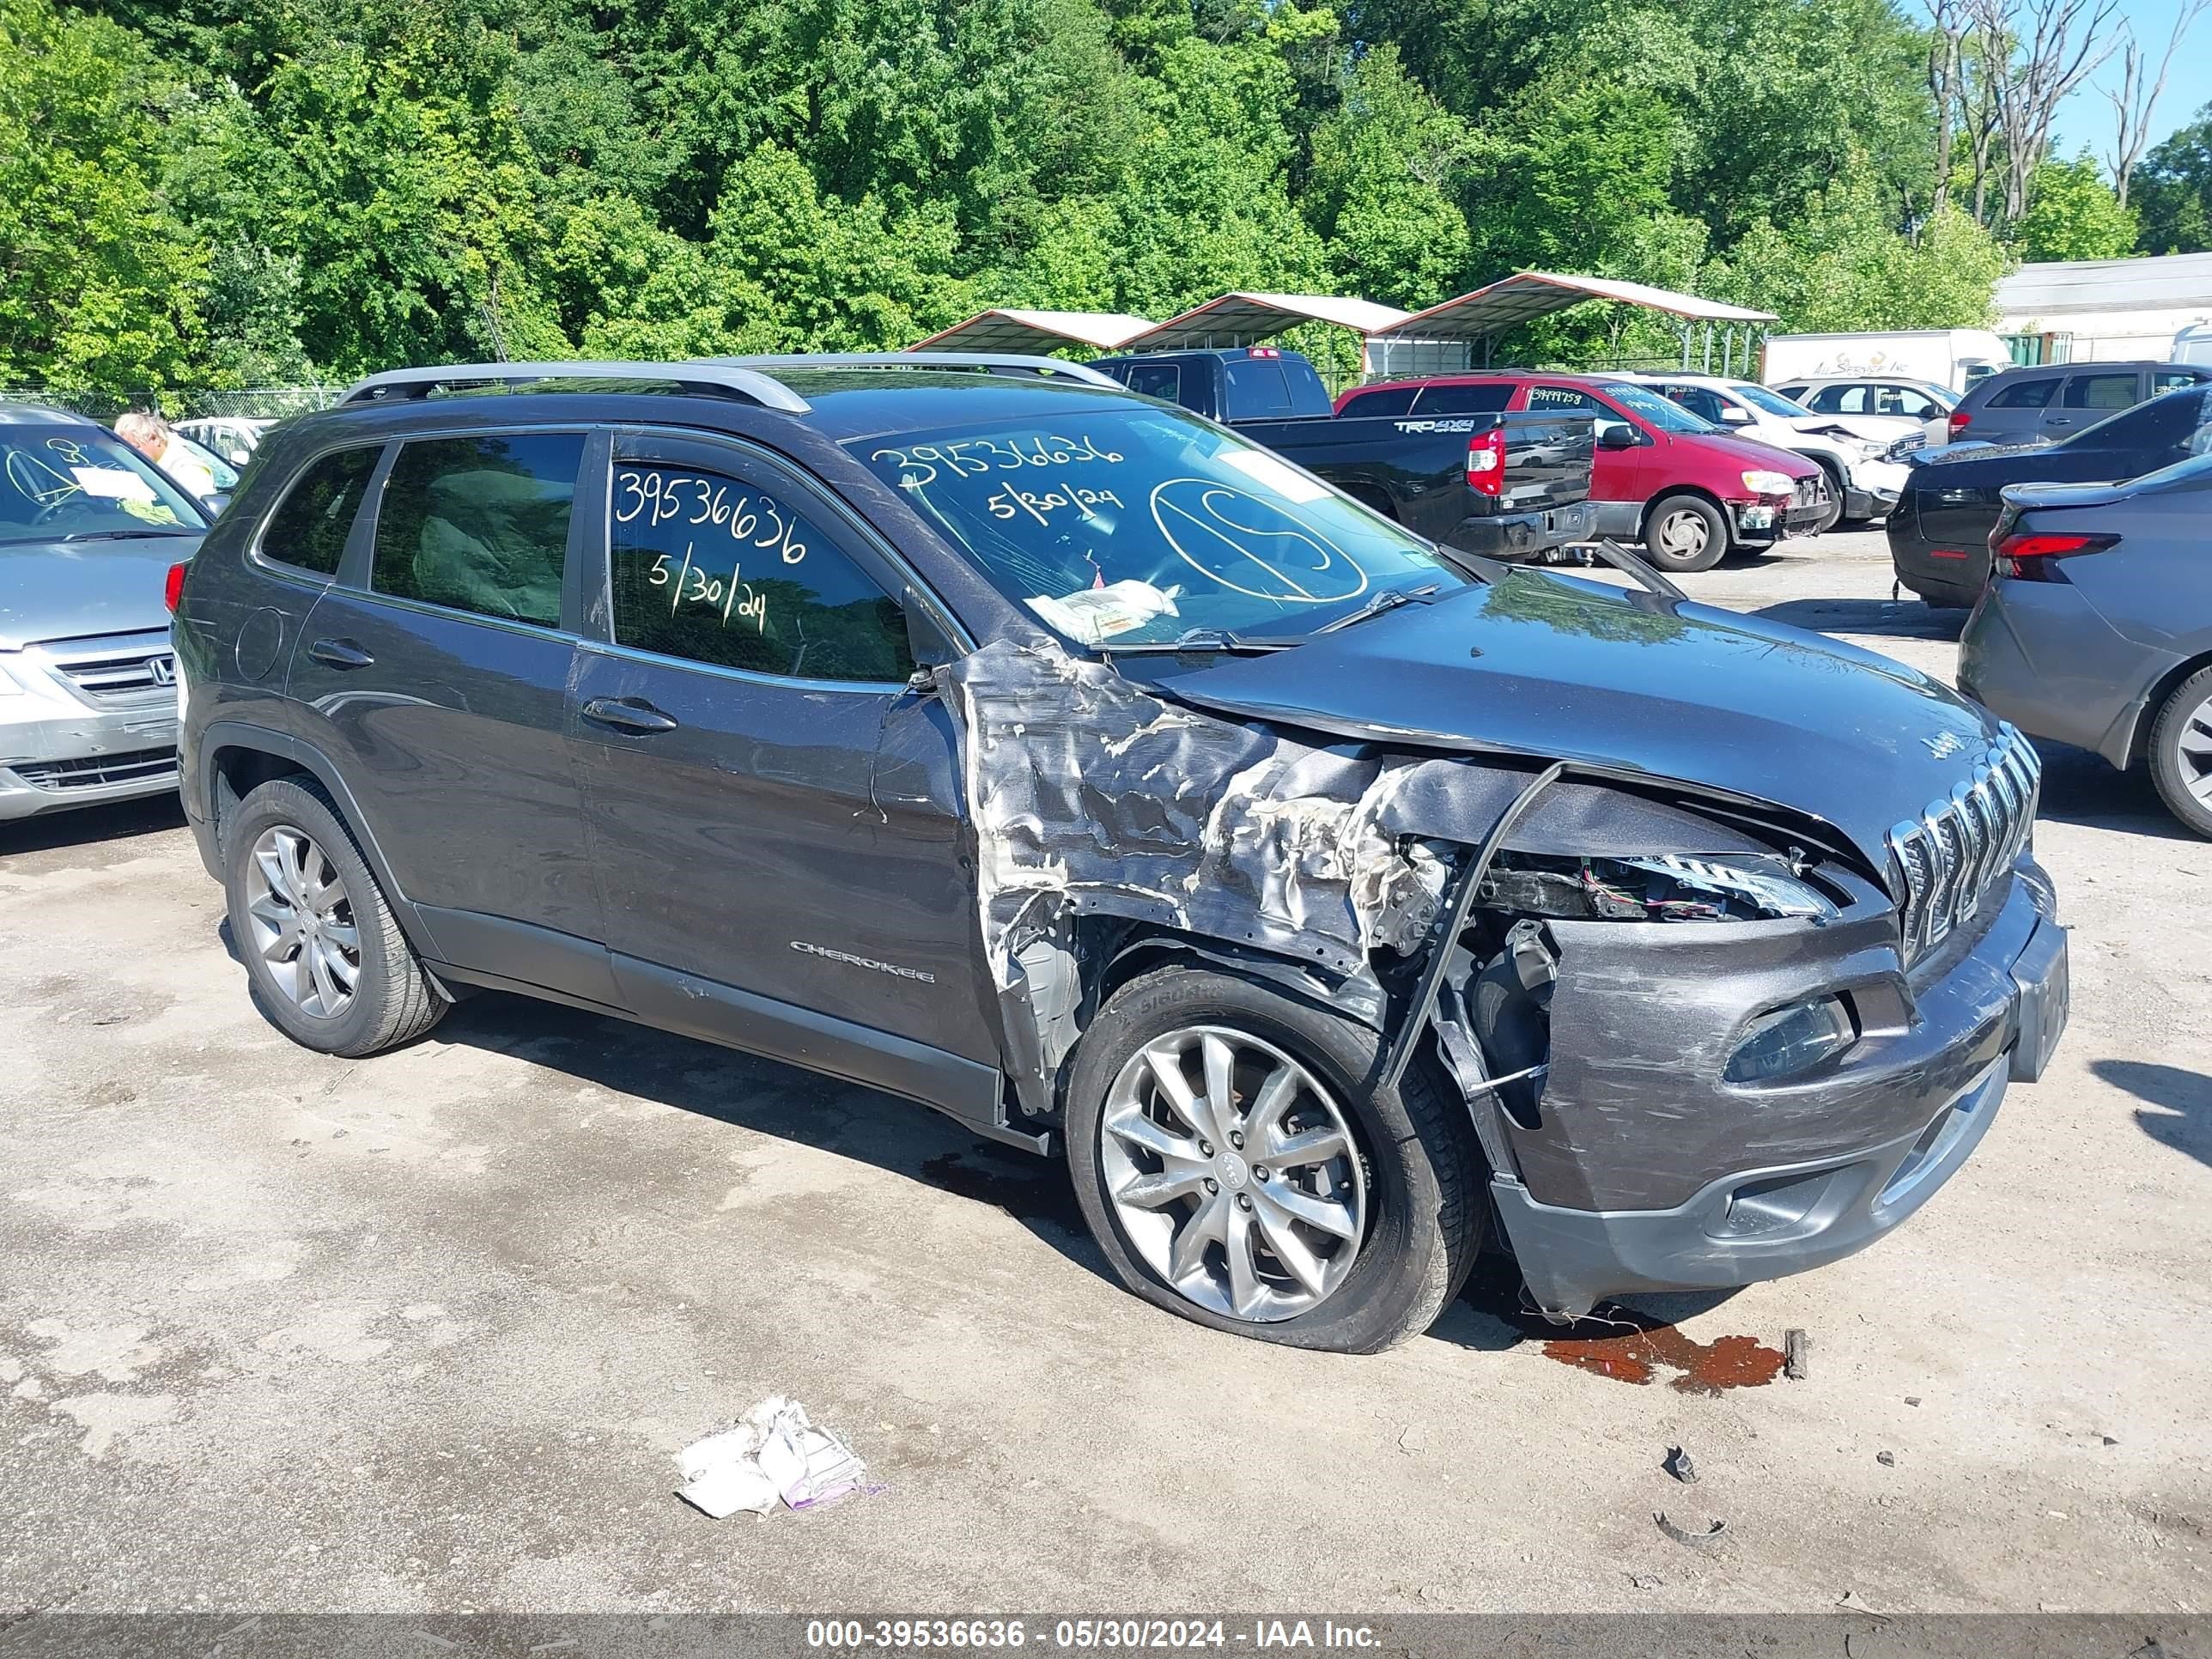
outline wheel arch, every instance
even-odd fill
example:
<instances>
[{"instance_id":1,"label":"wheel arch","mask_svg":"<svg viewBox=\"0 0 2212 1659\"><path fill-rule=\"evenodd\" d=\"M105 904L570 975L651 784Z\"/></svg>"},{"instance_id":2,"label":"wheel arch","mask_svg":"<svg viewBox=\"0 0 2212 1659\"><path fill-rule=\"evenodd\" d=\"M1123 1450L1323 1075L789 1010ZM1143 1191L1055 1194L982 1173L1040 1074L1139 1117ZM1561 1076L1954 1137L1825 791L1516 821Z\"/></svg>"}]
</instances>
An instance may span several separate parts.
<instances>
[{"instance_id":1,"label":"wheel arch","mask_svg":"<svg viewBox=\"0 0 2212 1659\"><path fill-rule=\"evenodd\" d=\"M2212 667L2212 648L2207 648L2183 660L2160 675L2129 711L2132 724L2124 750L2126 768L2131 768L2148 760L2152 735L2160 710L2179 686L2198 672Z\"/></svg>"},{"instance_id":2,"label":"wheel arch","mask_svg":"<svg viewBox=\"0 0 2212 1659\"><path fill-rule=\"evenodd\" d=\"M1653 517L1661 503L1677 497L1688 496L1703 501L1720 514L1732 544L1734 540L1734 520L1728 506L1715 491L1702 484L1685 483L1663 489L1655 493L1645 504L1639 522L1639 536L1648 535Z\"/></svg>"},{"instance_id":3,"label":"wheel arch","mask_svg":"<svg viewBox=\"0 0 2212 1659\"><path fill-rule=\"evenodd\" d=\"M292 735L234 720L211 723L199 737L200 777L196 783L199 799L206 804L220 857L225 833L224 823L254 787L283 777L312 779L327 796L356 842L409 941L419 956L441 961L444 956L422 915L395 879L371 823L336 765L315 744Z\"/></svg>"}]
</instances>

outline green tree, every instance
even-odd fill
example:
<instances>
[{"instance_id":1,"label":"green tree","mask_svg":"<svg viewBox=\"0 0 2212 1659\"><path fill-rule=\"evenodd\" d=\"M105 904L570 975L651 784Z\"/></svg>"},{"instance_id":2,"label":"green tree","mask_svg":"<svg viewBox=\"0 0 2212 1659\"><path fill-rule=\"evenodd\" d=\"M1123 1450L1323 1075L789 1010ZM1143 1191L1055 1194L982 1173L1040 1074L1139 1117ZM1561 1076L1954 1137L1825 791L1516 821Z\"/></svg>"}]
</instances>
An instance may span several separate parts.
<instances>
[{"instance_id":1,"label":"green tree","mask_svg":"<svg viewBox=\"0 0 2212 1659\"><path fill-rule=\"evenodd\" d=\"M1464 123L1445 111L1403 71L1395 46L1383 46L1361 55L1345 84L1340 106L1314 132L1304 209L1313 228L1329 244L1333 272L1347 291L1411 310L1436 301L1465 276L1472 248L1468 224L1452 190L1472 142Z\"/></svg>"},{"instance_id":2,"label":"green tree","mask_svg":"<svg viewBox=\"0 0 2212 1659\"><path fill-rule=\"evenodd\" d=\"M2137 210L2141 222L2139 249L2152 254L2212 250L2212 102L2199 110L2195 118L2151 150L2132 179L2130 206Z\"/></svg>"},{"instance_id":3,"label":"green tree","mask_svg":"<svg viewBox=\"0 0 2212 1659\"><path fill-rule=\"evenodd\" d=\"M2136 213L2122 205L2095 161L2086 150L2073 161L2045 161L2032 174L2027 210L2013 228L2020 255L2030 262L2120 258L2133 251L2139 235Z\"/></svg>"},{"instance_id":4,"label":"green tree","mask_svg":"<svg viewBox=\"0 0 2212 1659\"><path fill-rule=\"evenodd\" d=\"M125 400L187 382L209 253L174 213L159 183L164 132L155 112L170 91L139 38L105 19L57 11L45 0L0 0L0 385L37 384Z\"/></svg>"}]
</instances>

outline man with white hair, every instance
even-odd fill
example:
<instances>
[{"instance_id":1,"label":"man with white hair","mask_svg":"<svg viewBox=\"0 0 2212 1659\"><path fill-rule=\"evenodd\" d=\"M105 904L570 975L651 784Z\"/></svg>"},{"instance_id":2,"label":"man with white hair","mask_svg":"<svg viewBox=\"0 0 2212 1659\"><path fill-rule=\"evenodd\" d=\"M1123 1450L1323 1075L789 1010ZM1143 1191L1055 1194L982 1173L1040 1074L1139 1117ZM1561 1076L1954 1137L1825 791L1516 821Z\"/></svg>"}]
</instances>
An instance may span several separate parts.
<instances>
[{"instance_id":1,"label":"man with white hair","mask_svg":"<svg viewBox=\"0 0 2212 1659\"><path fill-rule=\"evenodd\" d=\"M114 424L117 435L165 471L179 486L204 502L218 493L212 471L179 439L164 418L156 412L133 410L121 416Z\"/></svg>"}]
</instances>

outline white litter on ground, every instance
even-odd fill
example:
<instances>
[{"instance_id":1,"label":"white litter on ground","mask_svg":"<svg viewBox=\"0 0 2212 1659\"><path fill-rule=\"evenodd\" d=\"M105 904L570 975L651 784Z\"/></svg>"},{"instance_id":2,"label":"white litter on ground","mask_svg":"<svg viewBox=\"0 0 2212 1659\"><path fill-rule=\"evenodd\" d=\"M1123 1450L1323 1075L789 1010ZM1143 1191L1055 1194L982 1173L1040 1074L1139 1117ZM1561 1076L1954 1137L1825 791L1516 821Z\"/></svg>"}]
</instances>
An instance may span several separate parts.
<instances>
[{"instance_id":1,"label":"white litter on ground","mask_svg":"<svg viewBox=\"0 0 2212 1659\"><path fill-rule=\"evenodd\" d=\"M765 1516L780 1501L796 1511L820 1506L867 1489L866 1465L836 1433L812 1425L799 1403L777 1395L761 1401L738 1425L687 1446L677 1459L684 1482L677 1494L713 1518L720 1519L744 1509Z\"/></svg>"}]
</instances>

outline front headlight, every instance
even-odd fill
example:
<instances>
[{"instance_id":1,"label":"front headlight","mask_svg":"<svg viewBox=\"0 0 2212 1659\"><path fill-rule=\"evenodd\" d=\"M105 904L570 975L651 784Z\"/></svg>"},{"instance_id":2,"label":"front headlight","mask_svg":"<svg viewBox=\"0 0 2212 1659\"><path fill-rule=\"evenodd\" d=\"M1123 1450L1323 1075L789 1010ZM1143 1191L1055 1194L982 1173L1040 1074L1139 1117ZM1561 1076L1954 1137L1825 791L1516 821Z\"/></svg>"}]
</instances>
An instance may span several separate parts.
<instances>
[{"instance_id":1,"label":"front headlight","mask_svg":"<svg viewBox=\"0 0 2212 1659\"><path fill-rule=\"evenodd\" d=\"M1723 1069L1723 1081L1739 1084L1774 1080L1805 1071L1842 1051L1856 1036L1849 1012L1838 997L1828 996L1793 1004L1771 1011L1755 1018Z\"/></svg>"},{"instance_id":2,"label":"front headlight","mask_svg":"<svg viewBox=\"0 0 2212 1659\"><path fill-rule=\"evenodd\" d=\"M1881 459L1887 453L1889 446L1875 441L1862 440L1857 441L1857 447L1862 459L1873 460Z\"/></svg>"},{"instance_id":3,"label":"front headlight","mask_svg":"<svg viewBox=\"0 0 2212 1659\"><path fill-rule=\"evenodd\" d=\"M1700 921L1796 919L1825 921L1839 915L1838 904L1789 862L1775 855L1734 854L1703 859L1674 854L1615 858L1502 854L1485 878L1480 901L1489 907L1564 920Z\"/></svg>"},{"instance_id":4,"label":"front headlight","mask_svg":"<svg viewBox=\"0 0 2212 1659\"><path fill-rule=\"evenodd\" d=\"M1744 487L1756 495L1789 496L1795 489L1795 481L1788 475L1772 470L1750 469L1741 473Z\"/></svg>"}]
</instances>

